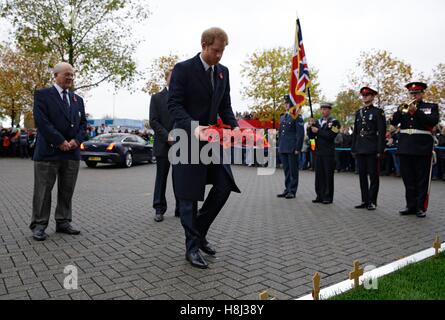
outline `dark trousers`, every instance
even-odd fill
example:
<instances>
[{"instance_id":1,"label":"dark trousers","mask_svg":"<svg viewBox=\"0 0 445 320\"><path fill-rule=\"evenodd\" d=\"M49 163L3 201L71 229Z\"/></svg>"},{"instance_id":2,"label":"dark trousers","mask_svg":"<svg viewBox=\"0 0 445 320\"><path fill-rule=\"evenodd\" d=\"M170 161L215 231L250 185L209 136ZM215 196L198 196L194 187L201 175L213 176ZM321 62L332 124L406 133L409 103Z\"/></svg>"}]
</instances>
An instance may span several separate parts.
<instances>
[{"instance_id":1,"label":"dark trousers","mask_svg":"<svg viewBox=\"0 0 445 320\"><path fill-rule=\"evenodd\" d=\"M232 183L227 173L221 165L208 165L208 176L211 180L213 186L204 202L202 208L198 211L198 201L179 199L179 208L182 225L185 231L186 241L186 250L187 254L197 252L201 246L207 244L207 240L206 237L210 227L225 204L228 199L231 192L231 187Z\"/></svg>"},{"instance_id":2,"label":"dark trousers","mask_svg":"<svg viewBox=\"0 0 445 320\"><path fill-rule=\"evenodd\" d=\"M156 157L156 165L157 169L156 176L155 187L153 201L153 207L156 211L156 213L164 214L167 210L167 203L165 193L166 195L167 180L170 168L170 163L167 157ZM178 202L176 199L176 206L175 213L179 213Z\"/></svg>"},{"instance_id":3,"label":"dark trousers","mask_svg":"<svg viewBox=\"0 0 445 320\"><path fill-rule=\"evenodd\" d=\"M28 145L21 144L20 147L20 154L21 158L27 158L29 157L28 146Z\"/></svg>"},{"instance_id":4,"label":"dark trousers","mask_svg":"<svg viewBox=\"0 0 445 320\"><path fill-rule=\"evenodd\" d=\"M282 161L285 177L285 193L290 193L295 195L297 192L299 180L299 161L298 159L299 155L283 153L280 153L281 163Z\"/></svg>"},{"instance_id":5,"label":"dark trousers","mask_svg":"<svg viewBox=\"0 0 445 320\"><path fill-rule=\"evenodd\" d=\"M379 166L380 162L376 154L371 154L369 155L356 155L357 163L360 180L360 185L362 198L362 202L369 205L370 203L377 205L377 199L379 188ZM367 180L369 175L369 181Z\"/></svg>"},{"instance_id":6,"label":"dark trousers","mask_svg":"<svg viewBox=\"0 0 445 320\"><path fill-rule=\"evenodd\" d=\"M316 161L315 172L315 188L318 200L324 201L328 201L332 202L334 194L334 176L335 160L334 156L327 156L317 155Z\"/></svg>"},{"instance_id":7,"label":"dark trousers","mask_svg":"<svg viewBox=\"0 0 445 320\"><path fill-rule=\"evenodd\" d=\"M440 166L441 172L441 176L438 178L443 178L441 179L445 180L445 158L438 158L438 165Z\"/></svg>"},{"instance_id":8,"label":"dark trousers","mask_svg":"<svg viewBox=\"0 0 445 320\"><path fill-rule=\"evenodd\" d=\"M431 168L431 156L404 155L400 155L400 166L401 174L406 190L406 198L407 208L411 210L421 210L426 211L428 207L428 193Z\"/></svg>"},{"instance_id":9,"label":"dark trousers","mask_svg":"<svg viewBox=\"0 0 445 320\"><path fill-rule=\"evenodd\" d=\"M62 161L34 161L34 190L33 201L32 220L30 226L31 230L37 229L46 229L49 223L51 207L51 194L57 177L58 184L57 203L55 214L55 219L58 226L64 228L72 221L72 199L78 175L80 161L68 160Z\"/></svg>"}]
</instances>

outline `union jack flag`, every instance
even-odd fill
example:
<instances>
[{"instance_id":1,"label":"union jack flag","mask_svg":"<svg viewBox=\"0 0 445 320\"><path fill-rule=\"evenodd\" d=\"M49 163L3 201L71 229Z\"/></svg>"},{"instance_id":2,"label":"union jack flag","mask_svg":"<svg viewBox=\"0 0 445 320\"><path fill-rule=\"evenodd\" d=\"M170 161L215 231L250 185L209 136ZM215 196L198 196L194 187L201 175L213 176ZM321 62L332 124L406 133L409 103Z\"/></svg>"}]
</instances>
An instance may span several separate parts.
<instances>
[{"instance_id":1,"label":"union jack flag","mask_svg":"<svg viewBox=\"0 0 445 320\"><path fill-rule=\"evenodd\" d=\"M306 90L310 84L309 70L306 57L304 48L301 28L299 19L297 18L296 22L296 26L295 41L292 62L292 68L290 84L290 98L292 102L294 107L297 109L297 113L301 112L301 108L305 102L306 98Z\"/></svg>"}]
</instances>

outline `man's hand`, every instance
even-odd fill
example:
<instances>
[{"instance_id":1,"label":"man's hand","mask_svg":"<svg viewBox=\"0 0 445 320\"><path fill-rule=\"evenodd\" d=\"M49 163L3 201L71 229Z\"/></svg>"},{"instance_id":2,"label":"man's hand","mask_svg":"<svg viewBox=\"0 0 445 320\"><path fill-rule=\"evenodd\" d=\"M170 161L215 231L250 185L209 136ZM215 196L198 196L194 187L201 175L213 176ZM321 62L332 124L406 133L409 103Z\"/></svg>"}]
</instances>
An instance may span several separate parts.
<instances>
[{"instance_id":1,"label":"man's hand","mask_svg":"<svg viewBox=\"0 0 445 320\"><path fill-rule=\"evenodd\" d=\"M78 148L79 146L76 140L72 139L74 140L72 140L69 142L70 148L69 150L74 150Z\"/></svg>"},{"instance_id":2,"label":"man's hand","mask_svg":"<svg viewBox=\"0 0 445 320\"><path fill-rule=\"evenodd\" d=\"M232 135L235 136L241 133L241 131L240 127L235 127L232 131Z\"/></svg>"},{"instance_id":3,"label":"man's hand","mask_svg":"<svg viewBox=\"0 0 445 320\"><path fill-rule=\"evenodd\" d=\"M60 150L65 152L70 150L71 146L69 145L71 144L66 141L65 141L60 145L58 147Z\"/></svg>"},{"instance_id":4,"label":"man's hand","mask_svg":"<svg viewBox=\"0 0 445 320\"><path fill-rule=\"evenodd\" d=\"M294 153L295 155L299 155L300 153L297 149Z\"/></svg>"},{"instance_id":5,"label":"man's hand","mask_svg":"<svg viewBox=\"0 0 445 320\"><path fill-rule=\"evenodd\" d=\"M170 135L169 133L167 142L169 145L173 145L175 142L175 140L171 134Z\"/></svg>"},{"instance_id":6,"label":"man's hand","mask_svg":"<svg viewBox=\"0 0 445 320\"><path fill-rule=\"evenodd\" d=\"M319 132L319 129L316 127L311 127L312 132L315 134Z\"/></svg>"},{"instance_id":7,"label":"man's hand","mask_svg":"<svg viewBox=\"0 0 445 320\"><path fill-rule=\"evenodd\" d=\"M409 113L415 113L417 110L417 106L414 104L412 104L409 108Z\"/></svg>"},{"instance_id":8,"label":"man's hand","mask_svg":"<svg viewBox=\"0 0 445 320\"><path fill-rule=\"evenodd\" d=\"M195 129L194 134L197 140L202 141L208 141L208 137L205 131L210 127L207 126L199 126Z\"/></svg>"}]
</instances>

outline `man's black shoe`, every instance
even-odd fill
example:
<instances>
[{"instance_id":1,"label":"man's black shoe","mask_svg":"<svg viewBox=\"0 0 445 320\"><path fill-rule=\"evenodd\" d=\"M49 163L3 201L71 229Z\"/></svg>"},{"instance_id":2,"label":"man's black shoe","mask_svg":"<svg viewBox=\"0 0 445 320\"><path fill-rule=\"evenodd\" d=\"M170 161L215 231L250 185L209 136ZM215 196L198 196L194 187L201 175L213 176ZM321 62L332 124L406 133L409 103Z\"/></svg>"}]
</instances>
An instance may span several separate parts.
<instances>
[{"instance_id":1,"label":"man's black shoe","mask_svg":"<svg viewBox=\"0 0 445 320\"><path fill-rule=\"evenodd\" d=\"M191 254L186 254L186 260L189 261L192 266L201 269L206 269L208 268L208 264L199 252L198 250L198 252L190 253Z\"/></svg>"},{"instance_id":2,"label":"man's black shoe","mask_svg":"<svg viewBox=\"0 0 445 320\"><path fill-rule=\"evenodd\" d=\"M296 197L296 195L292 193L288 193L285 197L287 199L295 199Z\"/></svg>"},{"instance_id":3,"label":"man's black shoe","mask_svg":"<svg viewBox=\"0 0 445 320\"><path fill-rule=\"evenodd\" d=\"M279 194L276 196L279 198L285 198L286 197L288 193L287 192L283 192L285 193Z\"/></svg>"},{"instance_id":4,"label":"man's black shoe","mask_svg":"<svg viewBox=\"0 0 445 320\"><path fill-rule=\"evenodd\" d=\"M426 212L422 211L423 210L419 210L416 212L416 216L419 218L425 218L426 216Z\"/></svg>"},{"instance_id":5,"label":"man's black shoe","mask_svg":"<svg viewBox=\"0 0 445 320\"><path fill-rule=\"evenodd\" d=\"M417 213L415 212L417 211L413 210L407 208L399 212L400 214L400 215L404 216L409 215L413 215Z\"/></svg>"},{"instance_id":6,"label":"man's black shoe","mask_svg":"<svg viewBox=\"0 0 445 320\"><path fill-rule=\"evenodd\" d=\"M375 206L377 205L375 205L371 203L371 204L368 205L367 210L371 211L375 211L377 207Z\"/></svg>"},{"instance_id":7,"label":"man's black shoe","mask_svg":"<svg viewBox=\"0 0 445 320\"><path fill-rule=\"evenodd\" d=\"M44 230L35 230L33 233L33 239L37 241L44 241L46 240L48 236L45 232Z\"/></svg>"},{"instance_id":8,"label":"man's black shoe","mask_svg":"<svg viewBox=\"0 0 445 320\"><path fill-rule=\"evenodd\" d=\"M159 213L158 212L155 216L154 220L157 222L162 222L164 219L163 215Z\"/></svg>"},{"instance_id":9,"label":"man's black shoe","mask_svg":"<svg viewBox=\"0 0 445 320\"><path fill-rule=\"evenodd\" d=\"M180 213L179 210L175 210L175 217L180 217Z\"/></svg>"},{"instance_id":10,"label":"man's black shoe","mask_svg":"<svg viewBox=\"0 0 445 320\"><path fill-rule=\"evenodd\" d=\"M56 227L56 233L61 233L71 235L79 235L80 233L80 231L74 229L70 226L63 228Z\"/></svg>"},{"instance_id":11,"label":"man's black shoe","mask_svg":"<svg viewBox=\"0 0 445 320\"><path fill-rule=\"evenodd\" d=\"M332 204L334 202L330 200L323 200L323 202L322 203L326 205Z\"/></svg>"},{"instance_id":12,"label":"man's black shoe","mask_svg":"<svg viewBox=\"0 0 445 320\"><path fill-rule=\"evenodd\" d=\"M369 206L365 203L360 204L362 205L355 206L355 209L365 209Z\"/></svg>"},{"instance_id":13,"label":"man's black shoe","mask_svg":"<svg viewBox=\"0 0 445 320\"><path fill-rule=\"evenodd\" d=\"M216 251L208 244L204 245L203 244L200 248L203 252L209 255L214 256L216 255Z\"/></svg>"},{"instance_id":14,"label":"man's black shoe","mask_svg":"<svg viewBox=\"0 0 445 320\"><path fill-rule=\"evenodd\" d=\"M316 199L311 202L313 203L315 204L316 203L322 203L323 201L319 199Z\"/></svg>"}]
</instances>

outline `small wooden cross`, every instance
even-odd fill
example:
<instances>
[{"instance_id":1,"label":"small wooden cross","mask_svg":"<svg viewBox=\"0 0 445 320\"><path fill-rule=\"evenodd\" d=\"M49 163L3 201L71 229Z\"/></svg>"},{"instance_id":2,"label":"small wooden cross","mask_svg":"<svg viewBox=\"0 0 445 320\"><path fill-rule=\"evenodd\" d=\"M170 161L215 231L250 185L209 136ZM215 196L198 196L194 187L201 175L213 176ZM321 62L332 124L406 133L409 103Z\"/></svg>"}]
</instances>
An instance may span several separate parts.
<instances>
[{"instance_id":1,"label":"small wooden cross","mask_svg":"<svg viewBox=\"0 0 445 320\"><path fill-rule=\"evenodd\" d=\"M313 285L312 296L314 300L319 300L320 286L320 280L321 278L318 272L317 271L313 277Z\"/></svg>"},{"instance_id":2,"label":"small wooden cross","mask_svg":"<svg viewBox=\"0 0 445 320\"><path fill-rule=\"evenodd\" d=\"M264 291L260 293L259 296L259 300L267 300L269 299L269 295L267 291Z\"/></svg>"},{"instance_id":3,"label":"small wooden cross","mask_svg":"<svg viewBox=\"0 0 445 320\"><path fill-rule=\"evenodd\" d=\"M259 294L259 300L265 301L266 300L278 300L274 297L270 297L267 291L264 291Z\"/></svg>"},{"instance_id":4,"label":"small wooden cross","mask_svg":"<svg viewBox=\"0 0 445 320\"><path fill-rule=\"evenodd\" d=\"M357 260L355 260L354 263L354 267L353 271L349 273L349 278L350 280L354 280L354 288L358 288L359 286L359 279L364 273L364 272L363 268L360 268L360 262Z\"/></svg>"},{"instance_id":5,"label":"small wooden cross","mask_svg":"<svg viewBox=\"0 0 445 320\"><path fill-rule=\"evenodd\" d=\"M433 247L435 250L435 257L438 257L439 255L439 251L441 248L441 244L439 235L437 235L436 238L435 242L433 243Z\"/></svg>"}]
</instances>

